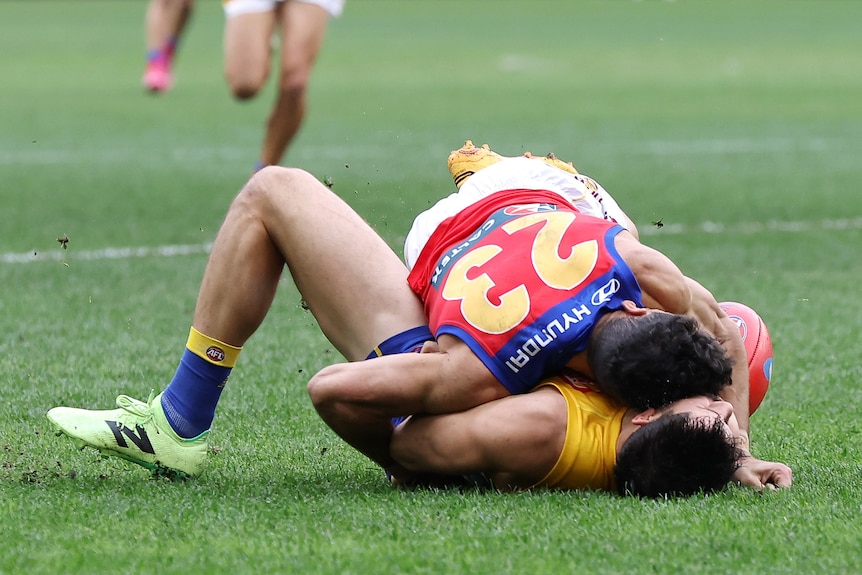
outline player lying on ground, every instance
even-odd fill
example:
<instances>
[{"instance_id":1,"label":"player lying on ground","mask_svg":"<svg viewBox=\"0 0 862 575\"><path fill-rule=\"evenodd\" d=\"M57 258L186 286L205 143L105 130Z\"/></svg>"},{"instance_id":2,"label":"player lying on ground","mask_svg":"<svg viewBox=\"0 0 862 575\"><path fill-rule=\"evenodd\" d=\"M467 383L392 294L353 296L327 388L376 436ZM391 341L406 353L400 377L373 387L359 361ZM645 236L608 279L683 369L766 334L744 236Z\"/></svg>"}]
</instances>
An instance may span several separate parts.
<instances>
[{"instance_id":1,"label":"player lying on ground","mask_svg":"<svg viewBox=\"0 0 862 575\"><path fill-rule=\"evenodd\" d=\"M456 412L510 393L464 341L445 333L438 338L441 353L406 354L429 339L423 307L407 283L408 272L401 260L350 207L306 171L272 167L256 173L233 202L216 239L201 286L189 340L173 379L163 392L145 403L120 395L117 409L104 412L55 407L48 416L58 429L84 444L133 461L160 473L199 475L206 457L207 437L221 393L243 345L264 319L272 303L285 264L325 335L351 363L323 372L308 386L327 415L327 422L348 441L385 468L396 465L390 455L391 417L407 414ZM643 323L642 318L658 318L658 323L683 326L673 345L694 347L694 358L705 348L708 362L719 360L719 381L708 382L708 390L691 388L688 395L711 394L726 383L727 358L716 352L715 340L691 329L691 320L614 300L617 309L591 312L590 348L602 348L607 334L615 347L613 324ZM661 289L661 300L681 290L691 298L691 288L679 270L656 252L640 246L629 233L614 229L618 238L625 235L626 253L650 255L645 270L669 269L670 286ZM347 401L352 411L349 428L339 427L339 413L325 411L328 399ZM650 349L652 363L675 364L679 350ZM736 479L759 488L761 481L750 469L751 459L737 472ZM369 362L361 362L379 342L394 342L389 354ZM583 351L571 361L583 373L593 372ZM373 404L363 404L357 383L378 394ZM552 200L565 209L569 200L546 191L542 200ZM661 287L656 278L646 277L646 285ZM536 385L544 374L533 371ZM669 373L679 372L679 366L670 365ZM529 391L527 381L517 392ZM571 175L549 166L564 176Z\"/></svg>"},{"instance_id":2,"label":"player lying on ground","mask_svg":"<svg viewBox=\"0 0 862 575\"><path fill-rule=\"evenodd\" d=\"M738 425L729 402L703 396L681 400L663 408L640 411L622 406L576 377L563 375L548 379L531 393L509 396L460 413L410 418L396 427L391 447L393 456L408 471L407 477L394 477L395 483L446 483L448 476L467 476L471 482L486 480L499 490L539 488L564 489L599 489L645 496L687 495L724 488L736 468L739 451L729 440ZM764 488L789 487L793 481L790 468L769 463L759 469Z\"/></svg>"}]
</instances>

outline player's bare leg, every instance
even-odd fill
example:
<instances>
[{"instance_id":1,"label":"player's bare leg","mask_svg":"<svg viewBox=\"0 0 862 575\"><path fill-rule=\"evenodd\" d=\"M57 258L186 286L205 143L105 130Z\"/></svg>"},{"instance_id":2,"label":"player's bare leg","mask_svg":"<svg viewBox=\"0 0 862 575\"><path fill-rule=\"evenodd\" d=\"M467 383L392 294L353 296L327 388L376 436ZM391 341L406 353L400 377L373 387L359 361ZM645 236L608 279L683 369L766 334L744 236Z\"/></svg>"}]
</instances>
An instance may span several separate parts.
<instances>
[{"instance_id":1,"label":"player's bare leg","mask_svg":"<svg viewBox=\"0 0 862 575\"><path fill-rule=\"evenodd\" d=\"M324 333L349 361L363 360L379 342L402 331L426 323L421 304L407 284L407 269L396 254L353 209L310 174L302 170L272 167L257 172L233 202L216 239L204 276L194 316L194 326L203 333L236 346L242 346L263 320L273 300L283 268L287 265L298 288Z\"/></svg>"},{"instance_id":2,"label":"player's bare leg","mask_svg":"<svg viewBox=\"0 0 862 575\"><path fill-rule=\"evenodd\" d=\"M280 11L278 15L281 34L281 54L279 84L276 99L267 121L260 159L261 165L276 165L281 161L288 147L298 133L306 112L308 85L315 61L323 42L330 15L320 6L301 2L287 1L280 5Z\"/></svg>"},{"instance_id":3,"label":"player's bare leg","mask_svg":"<svg viewBox=\"0 0 862 575\"><path fill-rule=\"evenodd\" d=\"M243 13L227 16L224 33L224 72L226 81L231 92L238 100L252 99L264 85L269 75L271 51L271 39L276 25L276 11Z\"/></svg>"},{"instance_id":4,"label":"player's bare leg","mask_svg":"<svg viewBox=\"0 0 862 575\"><path fill-rule=\"evenodd\" d=\"M145 20L145 44L147 52L147 62L143 80L144 86L153 93L165 92L172 87L172 68L173 58L180 38L187 24L193 8L193 0L150 0L147 9Z\"/></svg>"}]
</instances>

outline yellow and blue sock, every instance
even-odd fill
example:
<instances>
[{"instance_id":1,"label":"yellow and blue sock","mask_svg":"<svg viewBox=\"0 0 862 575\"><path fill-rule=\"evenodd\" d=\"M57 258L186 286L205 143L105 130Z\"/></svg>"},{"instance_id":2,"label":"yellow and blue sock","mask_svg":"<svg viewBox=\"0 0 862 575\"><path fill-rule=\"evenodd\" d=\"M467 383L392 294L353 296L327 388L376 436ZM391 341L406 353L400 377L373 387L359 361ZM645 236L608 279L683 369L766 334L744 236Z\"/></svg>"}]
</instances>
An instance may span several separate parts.
<instances>
[{"instance_id":1,"label":"yellow and blue sock","mask_svg":"<svg viewBox=\"0 0 862 575\"><path fill-rule=\"evenodd\" d=\"M184 354L172 380L162 394L161 401L166 418L176 433L185 438L196 437L210 428L221 393L242 349L211 338L202 334L192 327Z\"/></svg>"}]
</instances>

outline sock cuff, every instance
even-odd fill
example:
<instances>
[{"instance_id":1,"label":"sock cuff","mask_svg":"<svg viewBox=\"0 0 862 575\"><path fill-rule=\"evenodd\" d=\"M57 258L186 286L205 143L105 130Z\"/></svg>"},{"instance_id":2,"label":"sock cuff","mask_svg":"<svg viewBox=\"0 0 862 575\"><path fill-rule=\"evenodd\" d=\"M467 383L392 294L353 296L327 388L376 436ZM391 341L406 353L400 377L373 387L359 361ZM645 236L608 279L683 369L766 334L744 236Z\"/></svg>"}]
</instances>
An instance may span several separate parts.
<instances>
[{"instance_id":1,"label":"sock cuff","mask_svg":"<svg viewBox=\"0 0 862 575\"><path fill-rule=\"evenodd\" d=\"M223 367L234 368L242 348L233 346L207 336L199 332L192 325L186 347L190 351L211 364Z\"/></svg>"}]
</instances>

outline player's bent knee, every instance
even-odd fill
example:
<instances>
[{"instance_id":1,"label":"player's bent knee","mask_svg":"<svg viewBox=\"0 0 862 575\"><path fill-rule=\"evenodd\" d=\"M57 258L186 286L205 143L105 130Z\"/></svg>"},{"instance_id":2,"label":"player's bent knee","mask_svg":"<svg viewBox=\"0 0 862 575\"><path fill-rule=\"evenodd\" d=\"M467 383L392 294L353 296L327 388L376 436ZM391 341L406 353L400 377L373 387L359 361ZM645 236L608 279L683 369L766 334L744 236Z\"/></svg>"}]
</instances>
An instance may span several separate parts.
<instances>
[{"instance_id":1,"label":"player's bent knee","mask_svg":"<svg viewBox=\"0 0 862 575\"><path fill-rule=\"evenodd\" d=\"M245 74L234 74L227 70L225 76L228 87L233 97L239 100L248 100L254 98L260 91L266 83L266 75L256 78Z\"/></svg>"},{"instance_id":2,"label":"player's bent knee","mask_svg":"<svg viewBox=\"0 0 862 575\"><path fill-rule=\"evenodd\" d=\"M255 211L257 212L270 209L274 198L282 195L285 191L289 191L293 184L294 176L290 173L297 170L292 168L285 168L278 166L266 166L252 175L235 198L231 206L233 210Z\"/></svg>"},{"instance_id":3,"label":"player's bent knee","mask_svg":"<svg viewBox=\"0 0 862 575\"><path fill-rule=\"evenodd\" d=\"M251 218L267 222L275 226L292 225L293 220L302 216L315 201L319 201L328 190L314 176L302 169L277 166L267 166L254 173L232 202L229 213L232 218Z\"/></svg>"},{"instance_id":4,"label":"player's bent knee","mask_svg":"<svg viewBox=\"0 0 862 575\"><path fill-rule=\"evenodd\" d=\"M303 189L308 186L318 184L316 178L306 171L299 168L291 168L279 166L265 166L253 175L241 192L253 196L258 196L276 193L280 195Z\"/></svg>"},{"instance_id":5,"label":"player's bent knee","mask_svg":"<svg viewBox=\"0 0 862 575\"><path fill-rule=\"evenodd\" d=\"M239 87L231 90L235 99L242 101L253 99L257 94L259 90L243 87Z\"/></svg>"}]
</instances>

